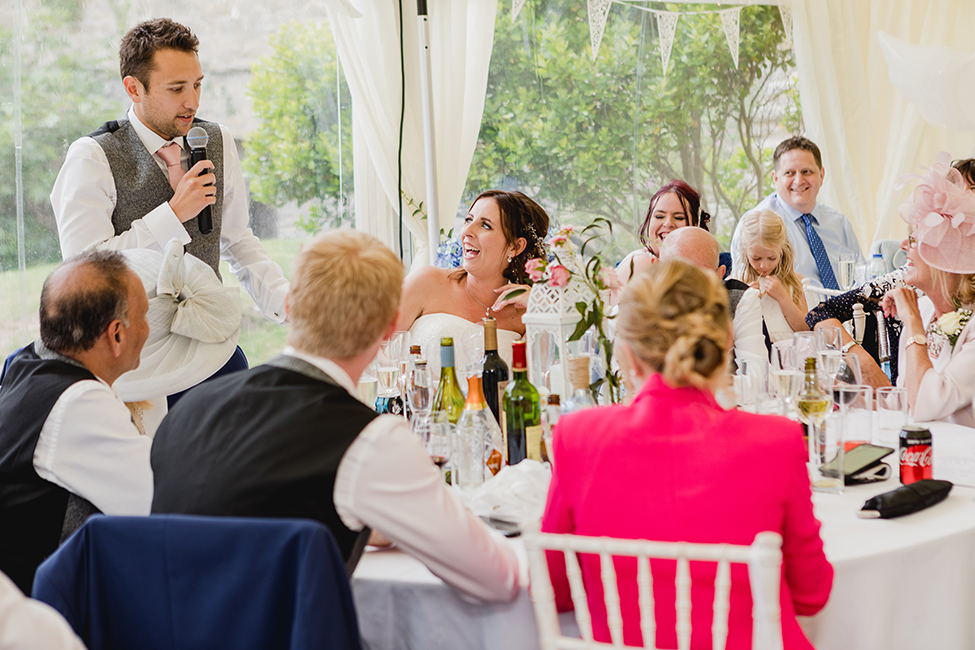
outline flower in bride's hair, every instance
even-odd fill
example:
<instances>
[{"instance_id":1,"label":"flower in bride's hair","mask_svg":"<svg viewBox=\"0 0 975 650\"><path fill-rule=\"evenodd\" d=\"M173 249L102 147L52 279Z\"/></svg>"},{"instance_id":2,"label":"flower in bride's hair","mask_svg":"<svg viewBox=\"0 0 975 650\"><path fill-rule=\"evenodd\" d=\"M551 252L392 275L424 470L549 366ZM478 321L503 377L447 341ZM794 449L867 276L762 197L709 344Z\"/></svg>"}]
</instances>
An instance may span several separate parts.
<instances>
[{"instance_id":1,"label":"flower in bride's hair","mask_svg":"<svg viewBox=\"0 0 975 650\"><path fill-rule=\"evenodd\" d=\"M554 287L565 287L568 283L572 273L563 265L557 264L550 267L549 272L550 273L549 284Z\"/></svg>"},{"instance_id":2,"label":"flower in bride's hair","mask_svg":"<svg viewBox=\"0 0 975 650\"><path fill-rule=\"evenodd\" d=\"M534 282L540 281L543 277L546 267L546 262L539 258L534 258L527 261L525 265L525 270L530 279Z\"/></svg>"}]
</instances>

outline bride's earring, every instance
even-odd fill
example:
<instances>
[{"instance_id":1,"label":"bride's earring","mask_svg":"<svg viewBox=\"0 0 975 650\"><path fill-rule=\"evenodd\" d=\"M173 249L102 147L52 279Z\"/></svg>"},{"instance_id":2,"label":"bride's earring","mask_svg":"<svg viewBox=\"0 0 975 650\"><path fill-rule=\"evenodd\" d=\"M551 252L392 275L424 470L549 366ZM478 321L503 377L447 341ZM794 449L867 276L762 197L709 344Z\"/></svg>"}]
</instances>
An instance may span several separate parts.
<instances>
[{"instance_id":1,"label":"bride's earring","mask_svg":"<svg viewBox=\"0 0 975 650\"><path fill-rule=\"evenodd\" d=\"M513 258L510 256L507 257L507 261L509 264L511 263Z\"/></svg>"}]
</instances>

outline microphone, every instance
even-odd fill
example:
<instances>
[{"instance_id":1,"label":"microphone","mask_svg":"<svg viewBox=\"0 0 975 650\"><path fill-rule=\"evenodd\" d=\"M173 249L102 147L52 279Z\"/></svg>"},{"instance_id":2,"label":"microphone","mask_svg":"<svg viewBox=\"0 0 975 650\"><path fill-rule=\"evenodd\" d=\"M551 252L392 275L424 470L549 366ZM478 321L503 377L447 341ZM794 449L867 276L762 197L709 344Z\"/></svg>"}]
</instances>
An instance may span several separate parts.
<instances>
[{"instance_id":1,"label":"microphone","mask_svg":"<svg viewBox=\"0 0 975 650\"><path fill-rule=\"evenodd\" d=\"M205 148L208 143L209 137L205 129L198 126L194 126L189 131L185 137L185 141L190 151L190 169L199 162L207 159ZM209 234L212 230L213 226L211 205L207 205L203 209L197 216L198 222L198 229L203 234Z\"/></svg>"}]
</instances>

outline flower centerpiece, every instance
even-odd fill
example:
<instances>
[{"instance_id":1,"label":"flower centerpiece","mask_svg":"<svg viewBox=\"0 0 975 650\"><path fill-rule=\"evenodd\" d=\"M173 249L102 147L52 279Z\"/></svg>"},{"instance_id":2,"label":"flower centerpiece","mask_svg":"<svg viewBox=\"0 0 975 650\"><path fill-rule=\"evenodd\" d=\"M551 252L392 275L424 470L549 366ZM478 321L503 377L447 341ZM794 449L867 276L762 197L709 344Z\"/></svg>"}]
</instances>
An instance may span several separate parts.
<instances>
[{"instance_id":1,"label":"flower centerpiece","mask_svg":"<svg viewBox=\"0 0 975 650\"><path fill-rule=\"evenodd\" d=\"M604 219L598 219L578 233L583 242L579 247L571 240L576 231L572 225L563 226L545 242L551 256L547 259L535 258L526 262L526 272L534 284L524 319L530 351L534 350L533 343L539 328L555 336L562 362L568 358L565 343L580 340L588 332L592 330L596 351L603 359L603 376L589 386L595 396L605 387L608 400L617 404L621 398L621 383L619 371L613 369L613 343L607 332L606 304L610 291L620 286L614 269L604 267L599 253L586 257L586 248L602 235L598 231L604 224L611 232L611 224ZM566 388L557 392L568 391L567 372L564 368L563 379Z\"/></svg>"}]
</instances>

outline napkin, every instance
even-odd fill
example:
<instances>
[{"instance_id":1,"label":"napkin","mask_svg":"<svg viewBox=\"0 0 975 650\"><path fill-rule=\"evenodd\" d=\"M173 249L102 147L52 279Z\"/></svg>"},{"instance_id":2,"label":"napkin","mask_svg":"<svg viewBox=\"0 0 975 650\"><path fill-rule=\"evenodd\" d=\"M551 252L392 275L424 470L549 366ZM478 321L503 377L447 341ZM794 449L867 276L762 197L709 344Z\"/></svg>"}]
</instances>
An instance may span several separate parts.
<instances>
[{"instance_id":1,"label":"napkin","mask_svg":"<svg viewBox=\"0 0 975 650\"><path fill-rule=\"evenodd\" d=\"M858 515L862 518L893 518L913 513L919 511L943 501L948 495L953 486L952 482L932 479L924 479L919 481L873 497L867 500Z\"/></svg>"},{"instance_id":2,"label":"napkin","mask_svg":"<svg viewBox=\"0 0 975 650\"><path fill-rule=\"evenodd\" d=\"M476 489L467 505L477 515L512 523L521 528L537 523L541 518L544 512L551 472L548 466L534 460L526 459L512 466L505 466L493 477Z\"/></svg>"}]
</instances>

